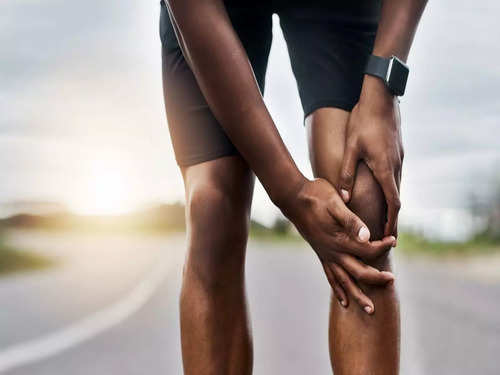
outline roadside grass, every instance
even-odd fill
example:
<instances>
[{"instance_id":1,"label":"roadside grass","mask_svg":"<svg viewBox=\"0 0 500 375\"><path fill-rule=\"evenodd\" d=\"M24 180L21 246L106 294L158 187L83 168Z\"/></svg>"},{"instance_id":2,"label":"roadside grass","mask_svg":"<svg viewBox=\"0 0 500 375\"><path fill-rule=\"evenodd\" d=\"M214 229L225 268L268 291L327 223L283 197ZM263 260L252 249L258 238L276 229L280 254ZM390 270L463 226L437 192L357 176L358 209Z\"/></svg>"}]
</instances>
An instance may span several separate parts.
<instances>
[{"instance_id":1,"label":"roadside grass","mask_svg":"<svg viewBox=\"0 0 500 375\"><path fill-rule=\"evenodd\" d=\"M398 250L410 255L420 255L418 254L434 256L458 256L477 255L500 252L500 243L498 242L483 236L478 236L467 241L462 242L442 241L438 241L426 239L424 236L410 232L401 232L398 237Z\"/></svg>"},{"instance_id":2,"label":"roadside grass","mask_svg":"<svg viewBox=\"0 0 500 375\"><path fill-rule=\"evenodd\" d=\"M299 243L303 241L302 237L295 231L293 231L288 227L282 229L278 227L278 229L274 228L269 228L252 221L249 235L250 239L261 241L272 242L284 242Z\"/></svg>"},{"instance_id":3,"label":"roadside grass","mask_svg":"<svg viewBox=\"0 0 500 375\"><path fill-rule=\"evenodd\" d=\"M422 255L439 257L456 256L466 256L483 255L493 253L500 253L500 242L491 239L487 237L481 236L476 237L468 241L462 242L431 240L417 233L407 231L399 232L397 251L407 255L414 256ZM271 229L252 226L250 233L250 238L254 240L260 241L281 243L285 242L294 243L301 243L304 241L300 235L294 232L276 232Z\"/></svg>"},{"instance_id":4,"label":"roadside grass","mask_svg":"<svg viewBox=\"0 0 500 375\"><path fill-rule=\"evenodd\" d=\"M0 236L0 277L8 274L38 270L48 268L53 266L57 263L55 261L47 257L27 251L12 248L5 243L1 235Z\"/></svg>"}]
</instances>

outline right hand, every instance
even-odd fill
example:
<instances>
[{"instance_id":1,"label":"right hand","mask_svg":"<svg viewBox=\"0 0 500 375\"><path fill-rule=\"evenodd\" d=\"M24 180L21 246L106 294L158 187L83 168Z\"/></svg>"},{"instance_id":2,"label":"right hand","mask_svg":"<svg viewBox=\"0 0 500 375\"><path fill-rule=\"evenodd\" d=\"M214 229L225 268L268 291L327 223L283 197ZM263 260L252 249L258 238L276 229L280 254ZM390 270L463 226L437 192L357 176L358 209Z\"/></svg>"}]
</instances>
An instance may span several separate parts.
<instances>
[{"instance_id":1,"label":"right hand","mask_svg":"<svg viewBox=\"0 0 500 375\"><path fill-rule=\"evenodd\" d=\"M341 287L347 290L358 302L363 308L370 307L368 313L373 313L373 304L352 282L349 275L358 281L370 284L384 284L394 279L391 272L382 272L373 267L367 265L358 259L369 260L374 259L386 252L395 244L395 237L389 236L377 241L369 241L370 237L369 229L353 212L348 209L334 187L324 179L316 179L311 181L307 180L296 192L288 197L280 207L283 212L294 224L299 232L313 248L325 268L330 283L334 291L339 289L339 285L334 283L334 279L341 283ZM334 265L340 265L348 274L339 275L339 267ZM336 278L331 277L332 275L327 269L335 273Z\"/></svg>"},{"instance_id":2,"label":"right hand","mask_svg":"<svg viewBox=\"0 0 500 375\"><path fill-rule=\"evenodd\" d=\"M316 252L322 261L338 262L342 253L346 253L360 258L364 260L372 260L389 250L395 243L395 236L385 236L382 240L370 241L370 232L367 226L351 211L347 207L333 186L324 179L316 179L312 181L308 180L291 196L280 207L285 215L293 222L302 236L306 239Z\"/></svg>"}]
</instances>

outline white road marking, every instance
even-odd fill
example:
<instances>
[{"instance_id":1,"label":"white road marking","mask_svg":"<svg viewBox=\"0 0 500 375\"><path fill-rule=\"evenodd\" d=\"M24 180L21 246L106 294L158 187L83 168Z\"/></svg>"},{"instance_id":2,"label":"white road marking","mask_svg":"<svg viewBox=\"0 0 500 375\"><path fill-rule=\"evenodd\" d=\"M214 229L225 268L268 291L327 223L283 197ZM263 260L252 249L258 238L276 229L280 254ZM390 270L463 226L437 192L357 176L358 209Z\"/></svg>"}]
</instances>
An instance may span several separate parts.
<instances>
[{"instance_id":1,"label":"white road marking","mask_svg":"<svg viewBox=\"0 0 500 375\"><path fill-rule=\"evenodd\" d=\"M96 312L66 327L36 339L10 346L0 352L0 373L54 356L96 336L106 330L122 322L141 308L149 299L165 279L172 259L164 254L162 259L156 265L146 278L141 281L126 297L106 308Z\"/></svg>"},{"instance_id":2,"label":"white road marking","mask_svg":"<svg viewBox=\"0 0 500 375\"><path fill-rule=\"evenodd\" d=\"M396 255L394 265L399 287L399 292L403 299L400 306L401 312L401 369L400 373L406 375L419 375L427 373L424 369L423 361L422 349L419 343L419 339L418 330L420 329L418 321L415 316L415 312L418 311L414 303L409 299L403 297L411 296L411 291L412 286L411 282L405 274L403 260ZM404 268L402 272L398 272L400 268Z\"/></svg>"}]
</instances>

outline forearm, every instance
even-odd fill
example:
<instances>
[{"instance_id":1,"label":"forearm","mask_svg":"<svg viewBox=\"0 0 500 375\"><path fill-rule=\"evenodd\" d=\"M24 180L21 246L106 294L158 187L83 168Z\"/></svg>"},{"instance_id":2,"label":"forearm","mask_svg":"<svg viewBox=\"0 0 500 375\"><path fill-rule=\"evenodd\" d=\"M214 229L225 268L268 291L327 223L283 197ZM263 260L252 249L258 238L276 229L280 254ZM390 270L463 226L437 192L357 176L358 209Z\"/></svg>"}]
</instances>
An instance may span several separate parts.
<instances>
[{"instance_id":1,"label":"forearm","mask_svg":"<svg viewBox=\"0 0 500 375\"><path fill-rule=\"evenodd\" d=\"M383 0L382 11L373 51L375 55L387 57L394 55L406 62L418 24L426 4L428 0Z\"/></svg>"},{"instance_id":2,"label":"forearm","mask_svg":"<svg viewBox=\"0 0 500 375\"><path fill-rule=\"evenodd\" d=\"M231 140L261 181L273 200L278 203L287 193L287 189L294 189L303 183L305 178L299 171L284 144L264 103L245 51L231 24L221 0L169 0L169 8L175 19L184 52L196 77L198 83L211 109Z\"/></svg>"},{"instance_id":3,"label":"forearm","mask_svg":"<svg viewBox=\"0 0 500 375\"><path fill-rule=\"evenodd\" d=\"M396 56L401 60L406 61L410 50L417 27L425 7L427 0L383 0L381 15L379 25L373 50L374 55L385 57ZM363 85L363 89L361 95L361 101L365 102L368 96L372 99L380 99L378 100L370 100L370 102L376 101L382 104L391 105L393 98L389 93L380 79L365 74Z\"/></svg>"}]
</instances>

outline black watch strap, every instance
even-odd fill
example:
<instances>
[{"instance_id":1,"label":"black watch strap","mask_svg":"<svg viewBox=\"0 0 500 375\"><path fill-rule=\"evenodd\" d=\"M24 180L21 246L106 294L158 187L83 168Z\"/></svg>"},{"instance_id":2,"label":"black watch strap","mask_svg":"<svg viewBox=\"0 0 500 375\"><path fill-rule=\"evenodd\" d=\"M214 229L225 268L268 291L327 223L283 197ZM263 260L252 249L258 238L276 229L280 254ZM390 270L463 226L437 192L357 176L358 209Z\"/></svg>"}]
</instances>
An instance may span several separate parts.
<instances>
[{"instance_id":1,"label":"black watch strap","mask_svg":"<svg viewBox=\"0 0 500 375\"><path fill-rule=\"evenodd\" d=\"M393 95L400 96L404 95L407 80L409 72L408 66L402 61L395 56L391 56L390 58L386 58L374 55L370 55L367 61L364 73L380 78L382 80Z\"/></svg>"},{"instance_id":2,"label":"black watch strap","mask_svg":"<svg viewBox=\"0 0 500 375\"><path fill-rule=\"evenodd\" d=\"M381 78L385 83L387 79L387 73L390 61L390 59L381 57L374 55L370 55L367 62L364 73Z\"/></svg>"}]
</instances>

